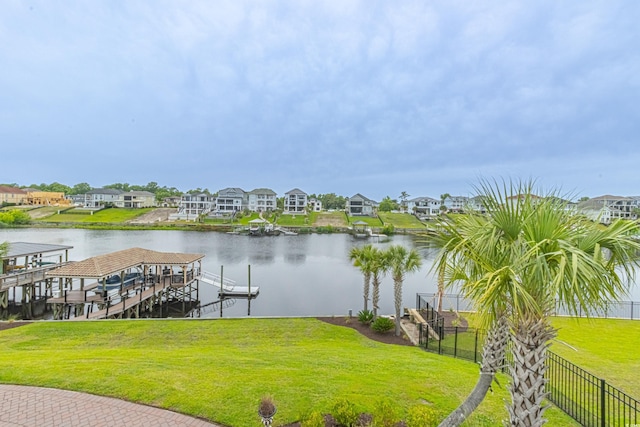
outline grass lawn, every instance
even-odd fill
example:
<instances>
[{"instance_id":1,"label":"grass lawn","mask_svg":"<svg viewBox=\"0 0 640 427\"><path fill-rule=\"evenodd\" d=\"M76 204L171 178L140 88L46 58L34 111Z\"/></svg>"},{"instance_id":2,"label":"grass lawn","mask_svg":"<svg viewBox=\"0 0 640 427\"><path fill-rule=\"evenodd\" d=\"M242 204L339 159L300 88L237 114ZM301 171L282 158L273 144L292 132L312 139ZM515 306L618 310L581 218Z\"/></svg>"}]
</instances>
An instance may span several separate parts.
<instances>
[{"instance_id":1,"label":"grass lawn","mask_svg":"<svg viewBox=\"0 0 640 427\"><path fill-rule=\"evenodd\" d=\"M345 227L348 225L346 216L344 211L334 211L332 212L325 211L317 213L313 218L312 226L325 226L329 225L339 227Z\"/></svg>"},{"instance_id":2,"label":"grass lawn","mask_svg":"<svg viewBox=\"0 0 640 427\"><path fill-rule=\"evenodd\" d=\"M350 225L351 225L355 222L364 222L371 227L380 228L384 226L383 224L378 217L358 216L350 216L349 218L348 216L349 224Z\"/></svg>"},{"instance_id":3,"label":"grass lawn","mask_svg":"<svg viewBox=\"0 0 640 427\"><path fill-rule=\"evenodd\" d=\"M385 225L390 224L394 226L394 228L407 229L424 229L425 225L414 216L406 213L379 212L378 215L379 217Z\"/></svg>"},{"instance_id":4,"label":"grass lawn","mask_svg":"<svg viewBox=\"0 0 640 427\"><path fill-rule=\"evenodd\" d=\"M338 398L347 398L362 411L373 412L375 403L383 398L393 399L403 411L412 406L425 404L444 415L457 406L473 387L478 375L478 367L472 363L453 358L434 355L410 346L393 346L371 341L350 328L330 325L314 319L219 319L213 320L155 320L76 322L38 322L0 332L0 382L61 388L123 398L206 418L230 426L259 426L256 410L259 399L266 394L272 395L278 407L276 426L301 419L312 411L329 412ZM496 426L507 416L502 400L508 398L505 388L494 386L494 390L464 426ZM551 425L573 426L577 424L553 407L547 413Z\"/></svg>"},{"instance_id":5,"label":"grass lawn","mask_svg":"<svg viewBox=\"0 0 640 427\"><path fill-rule=\"evenodd\" d=\"M640 321L634 320L612 319L595 319L560 317L554 317L550 320L553 326L559 329L557 338L553 341L550 350L590 373L605 380L611 385L621 390L636 399L640 399L640 384L637 379L640 371L640 353L637 346L640 341ZM461 313L469 322L470 326L477 326L477 319L474 313Z\"/></svg>"},{"instance_id":6,"label":"grass lawn","mask_svg":"<svg viewBox=\"0 0 640 427\"><path fill-rule=\"evenodd\" d=\"M74 211L73 210L59 214L55 213L52 215L37 221L43 222L70 223L76 222L79 223L123 223L142 215L152 210L153 208L134 209L124 208L110 208L94 212L92 216L90 212Z\"/></svg>"},{"instance_id":7,"label":"grass lawn","mask_svg":"<svg viewBox=\"0 0 640 427\"><path fill-rule=\"evenodd\" d=\"M282 214L278 216L276 223L281 226L292 226L297 227L310 226L313 220L314 219L306 214L291 215L293 214Z\"/></svg>"}]
</instances>

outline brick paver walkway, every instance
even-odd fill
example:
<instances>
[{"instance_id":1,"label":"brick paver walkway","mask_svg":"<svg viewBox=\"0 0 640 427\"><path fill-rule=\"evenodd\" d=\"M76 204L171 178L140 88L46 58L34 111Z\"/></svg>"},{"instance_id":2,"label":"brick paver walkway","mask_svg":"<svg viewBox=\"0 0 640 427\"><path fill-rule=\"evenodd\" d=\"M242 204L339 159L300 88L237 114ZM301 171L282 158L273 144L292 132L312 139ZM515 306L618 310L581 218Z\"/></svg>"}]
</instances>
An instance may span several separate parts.
<instances>
[{"instance_id":1,"label":"brick paver walkway","mask_svg":"<svg viewBox=\"0 0 640 427\"><path fill-rule=\"evenodd\" d=\"M145 427L149 426L186 427L218 427L214 424L167 410L132 403L117 399L70 391L46 388L9 385L0 385L0 401L2 408L0 412L0 426L5 427L25 426L32 427L107 427L118 426Z\"/></svg>"}]
</instances>

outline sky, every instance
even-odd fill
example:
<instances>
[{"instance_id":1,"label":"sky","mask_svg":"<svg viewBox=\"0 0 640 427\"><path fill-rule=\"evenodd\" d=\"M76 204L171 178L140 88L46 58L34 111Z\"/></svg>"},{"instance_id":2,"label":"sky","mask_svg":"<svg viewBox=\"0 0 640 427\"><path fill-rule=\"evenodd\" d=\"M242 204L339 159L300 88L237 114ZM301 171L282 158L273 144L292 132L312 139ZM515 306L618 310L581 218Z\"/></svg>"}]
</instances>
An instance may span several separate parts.
<instances>
[{"instance_id":1,"label":"sky","mask_svg":"<svg viewBox=\"0 0 640 427\"><path fill-rule=\"evenodd\" d=\"M70 186L85 182L96 188L115 183L144 185L150 182L179 189L270 188L280 195L296 187L309 194L335 193L347 197L359 193L371 199L396 198L404 191L412 197L473 194L479 180L534 180L542 187L577 197L640 195L640 104L640 2L624 0L590 1L442 1L406 0L172 1L104 0L54 2L3 0L0 4L0 183L34 184L58 182Z\"/></svg>"}]
</instances>

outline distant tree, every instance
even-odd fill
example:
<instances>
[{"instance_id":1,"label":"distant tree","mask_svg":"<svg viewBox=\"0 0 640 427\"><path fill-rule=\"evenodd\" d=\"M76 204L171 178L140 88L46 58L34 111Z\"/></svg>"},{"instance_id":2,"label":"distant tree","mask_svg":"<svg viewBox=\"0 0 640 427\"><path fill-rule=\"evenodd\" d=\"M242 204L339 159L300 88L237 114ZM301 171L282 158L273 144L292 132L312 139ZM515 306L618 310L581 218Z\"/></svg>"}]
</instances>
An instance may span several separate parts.
<instances>
[{"instance_id":1,"label":"distant tree","mask_svg":"<svg viewBox=\"0 0 640 427\"><path fill-rule=\"evenodd\" d=\"M590 198L588 196L584 196L579 199L578 198L578 202L588 201Z\"/></svg>"},{"instance_id":2,"label":"distant tree","mask_svg":"<svg viewBox=\"0 0 640 427\"><path fill-rule=\"evenodd\" d=\"M0 212L0 222L9 225L25 225L30 223L31 219L29 215L25 212L21 210L17 209L12 209L12 210Z\"/></svg>"},{"instance_id":3,"label":"distant tree","mask_svg":"<svg viewBox=\"0 0 640 427\"><path fill-rule=\"evenodd\" d=\"M203 194L211 195L210 191L207 188L203 189L202 189L199 187L195 189L191 189L186 192L189 194Z\"/></svg>"},{"instance_id":4,"label":"distant tree","mask_svg":"<svg viewBox=\"0 0 640 427\"><path fill-rule=\"evenodd\" d=\"M73 186L71 189L67 194L73 195L84 194L85 194L93 188L87 183L83 182L84 183L79 183Z\"/></svg>"},{"instance_id":5,"label":"distant tree","mask_svg":"<svg viewBox=\"0 0 640 427\"><path fill-rule=\"evenodd\" d=\"M440 199L441 203L440 207L440 211L443 212L447 211L447 207L445 205L445 201L446 199L451 197L452 196L448 193L444 193L440 195Z\"/></svg>"},{"instance_id":6,"label":"distant tree","mask_svg":"<svg viewBox=\"0 0 640 427\"><path fill-rule=\"evenodd\" d=\"M113 184L106 185L102 188L113 189L115 189L127 192L131 191L130 185L127 183L115 183Z\"/></svg>"},{"instance_id":7,"label":"distant tree","mask_svg":"<svg viewBox=\"0 0 640 427\"><path fill-rule=\"evenodd\" d=\"M342 196L338 196L334 193L330 193L326 194L320 194L315 198L322 203L323 208L326 209L343 210L346 205L346 199Z\"/></svg>"},{"instance_id":8,"label":"distant tree","mask_svg":"<svg viewBox=\"0 0 640 427\"><path fill-rule=\"evenodd\" d=\"M398 210L399 206L396 200L392 200L389 196L386 196L380 203L378 207L378 210L382 212L389 212L393 210Z\"/></svg>"},{"instance_id":9,"label":"distant tree","mask_svg":"<svg viewBox=\"0 0 640 427\"><path fill-rule=\"evenodd\" d=\"M401 202L401 207L402 207L404 211L406 207L406 202L407 200L410 196L406 191L402 191L399 197L399 198Z\"/></svg>"}]
</instances>

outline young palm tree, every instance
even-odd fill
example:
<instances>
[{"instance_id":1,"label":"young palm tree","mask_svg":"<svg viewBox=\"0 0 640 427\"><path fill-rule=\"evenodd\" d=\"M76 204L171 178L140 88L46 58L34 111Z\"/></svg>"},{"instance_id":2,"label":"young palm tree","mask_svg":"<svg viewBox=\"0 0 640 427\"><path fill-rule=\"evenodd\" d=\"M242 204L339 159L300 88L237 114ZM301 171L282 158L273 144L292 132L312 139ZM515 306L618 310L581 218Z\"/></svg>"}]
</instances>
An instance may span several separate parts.
<instances>
[{"instance_id":1,"label":"young palm tree","mask_svg":"<svg viewBox=\"0 0 640 427\"><path fill-rule=\"evenodd\" d=\"M391 271L394 283L395 320L395 335L400 337L401 331L401 319L402 289L403 282L406 274L417 271L422 266L422 258L415 249L408 251L404 246L396 245L391 247L387 250L389 269Z\"/></svg>"},{"instance_id":2,"label":"young palm tree","mask_svg":"<svg viewBox=\"0 0 640 427\"><path fill-rule=\"evenodd\" d=\"M539 426L544 423L545 373L546 349L557 333L548 321L558 304L573 313L601 308L608 302L624 295L628 287L623 277L633 277L639 243L634 238L640 229L633 222L617 222L606 228L568 210L554 194L538 197L533 195L533 183L492 185L483 181L479 189L488 212L486 215L470 214L446 219L432 235L442 249L436 267L444 269L448 284L459 282L462 294L473 300L486 325L491 325L505 317L510 329L514 362L511 371L510 393L512 400L508 408L511 426Z\"/></svg>"},{"instance_id":3,"label":"young palm tree","mask_svg":"<svg viewBox=\"0 0 640 427\"><path fill-rule=\"evenodd\" d=\"M372 277L372 296L373 320L377 319L379 306L381 278L385 275L389 268L388 257L386 252L381 250L376 247L372 247L371 254L370 265Z\"/></svg>"},{"instance_id":4,"label":"young palm tree","mask_svg":"<svg viewBox=\"0 0 640 427\"><path fill-rule=\"evenodd\" d=\"M361 272L363 273L364 281L363 291L364 303L364 311L368 311L368 306L372 269L373 246L369 244L361 247L354 247L350 250L349 257L355 267L359 267Z\"/></svg>"}]
</instances>

